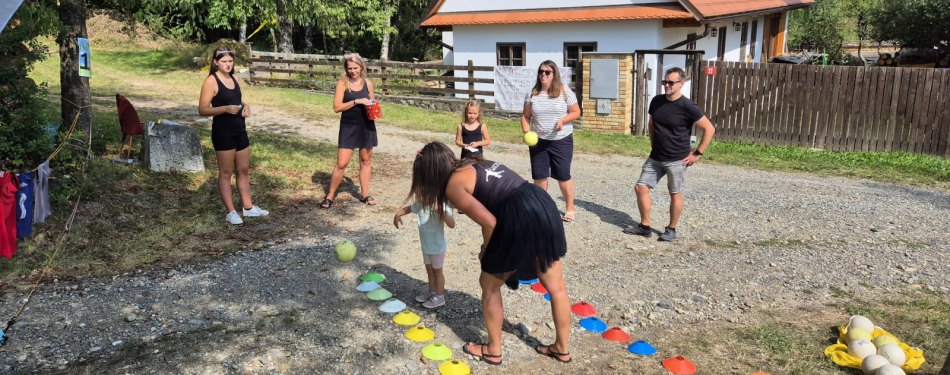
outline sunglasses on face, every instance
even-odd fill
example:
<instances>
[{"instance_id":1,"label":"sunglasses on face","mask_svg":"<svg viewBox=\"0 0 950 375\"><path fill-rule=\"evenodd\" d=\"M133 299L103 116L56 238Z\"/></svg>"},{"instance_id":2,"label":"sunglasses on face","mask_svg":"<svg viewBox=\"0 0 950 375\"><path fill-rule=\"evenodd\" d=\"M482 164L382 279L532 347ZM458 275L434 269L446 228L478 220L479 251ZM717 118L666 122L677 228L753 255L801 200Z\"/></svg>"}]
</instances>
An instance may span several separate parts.
<instances>
[{"instance_id":1,"label":"sunglasses on face","mask_svg":"<svg viewBox=\"0 0 950 375\"><path fill-rule=\"evenodd\" d=\"M660 82L665 86L666 85L673 86L678 83L682 82L684 81L664 81L666 80Z\"/></svg>"},{"instance_id":2,"label":"sunglasses on face","mask_svg":"<svg viewBox=\"0 0 950 375\"><path fill-rule=\"evenodd\" d=\"M538 75L545 75L543 76L552 75L553 73L553 71L551 70L539 70L538 73Z\"/></svg>"}]
</instances>

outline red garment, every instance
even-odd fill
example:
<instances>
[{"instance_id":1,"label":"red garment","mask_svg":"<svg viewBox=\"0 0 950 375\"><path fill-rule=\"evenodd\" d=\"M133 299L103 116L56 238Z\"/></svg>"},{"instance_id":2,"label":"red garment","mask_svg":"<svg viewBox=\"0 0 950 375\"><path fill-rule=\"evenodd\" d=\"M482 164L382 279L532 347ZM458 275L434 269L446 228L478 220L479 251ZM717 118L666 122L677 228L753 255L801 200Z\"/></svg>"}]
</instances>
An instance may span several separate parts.
<instances>
[{"instance_id":1,"label":"red garment","mask_svg":"<svg viewBox=\"0 0 950 375\"><path fill-rule=\"evenodd\" d=\"M13 174L0 171L0 255L4 256L9 260L17 250L16 246L16 210L15 195L18 190L18 185Z\"/></svg>"}]
</instances>

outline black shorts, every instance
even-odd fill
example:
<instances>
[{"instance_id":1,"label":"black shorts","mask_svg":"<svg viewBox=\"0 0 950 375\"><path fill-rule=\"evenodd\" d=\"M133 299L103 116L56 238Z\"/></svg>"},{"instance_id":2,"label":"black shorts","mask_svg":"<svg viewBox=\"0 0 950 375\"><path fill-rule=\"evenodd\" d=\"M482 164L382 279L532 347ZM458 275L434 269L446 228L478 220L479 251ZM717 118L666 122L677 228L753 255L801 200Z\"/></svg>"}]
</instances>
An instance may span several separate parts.
<instances>
[{"instance_id":1,"label":"black shorts","mask_svg":"<svg viewBox=\"0 0 950 375\"><path fill-rule=\"evenodd\" d=\"M562 182L571 180L571 166L574 145L572 134L562 139L553 141L549 140L540 139L536 145L529 148L529 152L531 161L532 179L537 180L542 180L552 177L556 180Z\"/></svg>"},{"instance_id":2,"label":"black shorts","mask_svg":"<svg viewBox=\"0 0 950 375\"><path fill-rule=\"evenodd\" d=\"M211 139L215 151L228 151L230 150L241 151L249 147L249 139L246 131L236 135L223 135L219 133L212 132Z\"/></svg>"}]
</instances>

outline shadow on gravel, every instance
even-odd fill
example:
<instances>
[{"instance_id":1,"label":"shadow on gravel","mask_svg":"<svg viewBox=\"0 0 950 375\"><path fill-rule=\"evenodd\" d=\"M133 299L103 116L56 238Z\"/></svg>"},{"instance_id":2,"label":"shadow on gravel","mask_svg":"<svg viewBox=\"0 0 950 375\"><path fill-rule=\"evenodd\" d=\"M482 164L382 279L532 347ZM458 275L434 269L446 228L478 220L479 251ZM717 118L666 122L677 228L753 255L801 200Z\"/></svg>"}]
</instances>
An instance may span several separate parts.
<instances>
[{"instance_id":1,"label":"shadow on gravel","mask_svg":"<svg viewBox=\"0 0 950 375\"><path fill-rule=\"evenodd\" d=\"M634 221L630 215L625 212L620 211L591 202L578 199L575 199L575 205L595 214L604 222L618 227L622 229L640 224L638 222Z\"/></svg>"}]
</instances>

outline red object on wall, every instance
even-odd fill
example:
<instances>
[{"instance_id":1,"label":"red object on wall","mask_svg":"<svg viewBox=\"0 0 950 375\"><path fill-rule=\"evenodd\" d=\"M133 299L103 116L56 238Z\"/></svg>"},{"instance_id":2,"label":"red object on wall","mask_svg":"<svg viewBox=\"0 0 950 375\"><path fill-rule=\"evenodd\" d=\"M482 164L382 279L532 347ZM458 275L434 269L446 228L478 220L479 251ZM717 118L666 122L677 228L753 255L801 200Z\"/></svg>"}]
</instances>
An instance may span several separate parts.
<instances>
[{"instance_id":1,"label":"red object on wall","mask_svg":"<svg viewBox=\"0 0 950 375\"><path fill-rule=\"evenodd\" d=\"M706 67L705 70L705 75L710 76L715 76L717 73L717 67Z\"/></svg>"}]
</instances>

